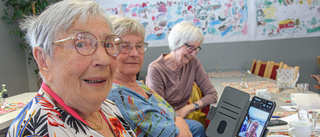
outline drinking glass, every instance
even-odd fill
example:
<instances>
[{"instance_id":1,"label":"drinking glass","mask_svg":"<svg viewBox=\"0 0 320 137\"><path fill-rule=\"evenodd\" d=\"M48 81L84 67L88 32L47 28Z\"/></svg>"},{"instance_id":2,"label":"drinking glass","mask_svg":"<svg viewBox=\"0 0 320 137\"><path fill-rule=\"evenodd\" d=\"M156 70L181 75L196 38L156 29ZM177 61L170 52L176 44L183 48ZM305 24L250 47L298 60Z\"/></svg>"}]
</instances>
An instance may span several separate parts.
<instances>
[{"instance_id":1,"label":"drinking glass","mask_svg":"<svg viewBox=\"0 0 320 137\"><path fill-rule=\"evenodd\" d=\"M271 93L266 89L257 89L256 92L256 96L269 100L271 100Z\"/></svg>"},{"instance_id":2,"label":"drinking glass","mask_svg":"<svg viewBox=\"0 0 320 137\"><path fill-rule=\"evenodd\" d=\"M299 70L294 68L289 68L285 69L279 69L275 70L277 71L277 84L279 88L279 92L283 91L283 90L288 88L290 89L294 89L297 81L299 77Z\"/></svg>"},{"instance_id":3,"label":"drinking glass","mask_svg":"<svg viewBox=\"0 0 320 137\"><path fill-rule=\"evenodd\" d=\"M298 83L297 86L297 91L303 93L308 93L309 88L309 84L307 83Z\"/></svg>"},{"instance_id":4,"label":"drinking glass","mask_svg":"<svg viewBox=\"0 0 320 137\"><path fill-rule=\"evenodd\" d=\"M6 102L4 98L0 97L0 109L4 109L6 106ZM1 94L0 93L0 95L1 95Z\"/></svg>"},{"instance_id":5,"label":"drinking glass","mask_svg":"<svg viewBox=\"0 0 320 137\"><path fill-rule=\"evenodd\" d=\"M284 90L290 89L294 90L295 88L296 82L298 81L299 75L299 70L294 68L288 68L284 69L277 69L277 84L279 89L279 93L280 97L279 98L283 100L283 97L280 96L284 96L283 93Z\"/></svg>"},{"instance_id":6,"label":"drinking glass","mask_svg":"<svg viewBox=\"0 0 320 137\"><path fill-rule=\"evenodd\" d=\"M306 121L312 123L312 133L313 135L318 134L315 131L317 123L317 119L318 113L317 111L308 111L301 109L303 110L299 110L298 113L298 117L299 121Z\"/></svg>"},{"instance_id":7,"label":"drinking glass","mask_svg":"<svg viewBox=\"0 0 320 137\"><path fill-rule=\"evenodd\" d=\"M314 111L310 111L309 110L308 115L309 123L310 121L313 125L312 130L312 134L315 134L316 124L317 126L317 120L318 112Z\"/></svg>"}]
</instances>

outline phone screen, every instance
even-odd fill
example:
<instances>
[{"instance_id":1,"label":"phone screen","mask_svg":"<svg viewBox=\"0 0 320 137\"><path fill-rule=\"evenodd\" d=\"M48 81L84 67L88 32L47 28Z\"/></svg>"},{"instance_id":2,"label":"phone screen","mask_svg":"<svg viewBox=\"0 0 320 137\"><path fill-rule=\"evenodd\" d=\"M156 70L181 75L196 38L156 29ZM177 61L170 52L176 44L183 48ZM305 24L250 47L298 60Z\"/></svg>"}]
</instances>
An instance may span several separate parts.
<instances>
[{"instance_id":1,"label":"phone screen","mask_svg":"<svg viewBox=\"0 0 320 137\"><path fill-rule=\"evenodd\" d=\"M261 137L272 115L275 108L275 103L271 101L260 98L255 96L251 101L250 106L244 121L241 127L237 137Z\"/></svg>"}]
</instances>

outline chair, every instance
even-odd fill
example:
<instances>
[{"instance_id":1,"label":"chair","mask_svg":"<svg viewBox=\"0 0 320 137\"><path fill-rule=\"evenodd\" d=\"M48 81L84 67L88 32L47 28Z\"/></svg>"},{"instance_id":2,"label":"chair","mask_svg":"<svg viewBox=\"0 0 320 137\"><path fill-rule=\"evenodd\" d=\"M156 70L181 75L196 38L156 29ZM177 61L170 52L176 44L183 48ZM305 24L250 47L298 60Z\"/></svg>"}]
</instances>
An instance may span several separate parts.
<instances>
[{"instance_id":1,"label":"chair","mask_svg":"<svg viewBox=\"0 0 320 137\"><path fill-rule=\"evenodd\" d=\"M188 120L189 119L192 119L198 121L203 124L203 125L206 129L207 127L210 122L210 120L205 117L207 116L210 109L210 105L207 106L203 108L192 112L187 115ZM187 104L191 104L195 102L203 97L202 91L201 90L195 82L194 81L193 86L192 92Z\"/></svg>"},{"instance_id":2,"label":"chair","mask_svg":"<svg viewBox=\"0 0 320 137\"><path fill-rule=\"evenodd\" d=\"M293 67L289 66L286 64L285 63L283 67L284 69L289 68L295 68L299 70L300 67L298 66Z\"/></svg>"},{"instance_id":3,"label":"chair","mask_svg":"<svg viewBox=\"0 0 320 137\"><path fill-rule=\"evenodd\" d=\"M320 69L320 56L317 56L318 64Z\"/></svg>"},{"instance_id":4,"label":"chair","mask_svg":"<svg viewBox=\"0 0 320 137\"><path fill-rule=\"evenodd\" d=\"M254 73L254 74L262 77L266 77L267 75L270 64L270 61L266 62L262 62L261 60L258 60L257 63Z\"/></svg>"},{"instance_id":5,"label":"chair","mask_svg":"<svg viewBox=\"0 0 320 137\"><path fill-rule=\"evenodd\" d=\"M273 61L271 61L268 71L267 76L265 77L276 80L277 74L276 70L278 69L282 69L284 63L283 62L277 63Z\"/></svg>"},{"instance_id":6,"label":"chair","mask_svg":"<svg viewBox=\"0 0 320 137\"><path fill-rule=\"evenodd\" d=\"M257 63L258 62L254 59L253 58L251 69L251 73L254 73Z\"/></svg>"}]
</instances>

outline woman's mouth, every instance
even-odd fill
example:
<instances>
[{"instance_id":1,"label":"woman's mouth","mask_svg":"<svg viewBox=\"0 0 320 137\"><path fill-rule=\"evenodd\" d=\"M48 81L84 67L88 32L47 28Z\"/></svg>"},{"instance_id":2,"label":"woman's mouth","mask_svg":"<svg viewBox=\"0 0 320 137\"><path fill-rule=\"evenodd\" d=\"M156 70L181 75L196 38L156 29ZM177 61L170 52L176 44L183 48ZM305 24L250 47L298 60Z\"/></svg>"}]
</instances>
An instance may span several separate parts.
<instances>
[{"instance_id":1,"label":"woman's mouth","mask_svg":"<svg viewBox=\"0 0 320 137\"><path fill-rule=\"evenodd\" d=\"M90 83L101 83L107 81L105 80L95 80L97 81L91 80L84 80L85 82Z\"/></svg>"}]
</instances>

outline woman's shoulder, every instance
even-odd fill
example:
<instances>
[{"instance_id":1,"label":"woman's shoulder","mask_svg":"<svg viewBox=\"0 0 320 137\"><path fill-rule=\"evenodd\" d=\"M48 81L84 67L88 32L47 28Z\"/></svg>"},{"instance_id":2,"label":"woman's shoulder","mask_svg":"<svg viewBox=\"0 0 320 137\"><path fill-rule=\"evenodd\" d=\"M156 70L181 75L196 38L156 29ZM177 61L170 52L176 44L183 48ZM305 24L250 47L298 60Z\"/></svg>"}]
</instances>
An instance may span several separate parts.
<instances>
[{"instance_id":1,"label":"woman's shoulder","mask_svg":"<svg viewBox=\"0 0 320 137\"><path fill-rule=\"evenodd\" d=\"M130 89L120 83L114 81L112 85L111 92L124 92L122 91L128 92L129 89L130 91Z\"/></svg>"},{"instance_id":2,"label":"woman's shoulder","mask_svg":"<svg viewBox=\"0 0 320 137\"><path fill-rule=\"evenodd\" d=\"M164 59L163 59L165 55L166 57L166 54L161 54L156 60L152 61L149 65L149 67L155 67L162 66L163 63L164 65Z\"/></svg>"}]
</instances>

